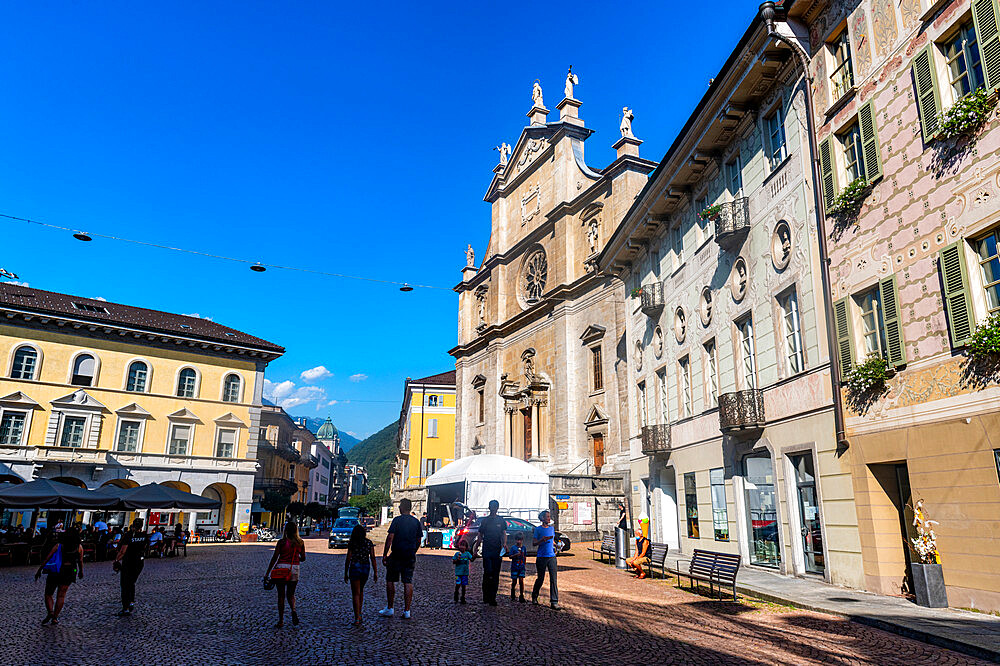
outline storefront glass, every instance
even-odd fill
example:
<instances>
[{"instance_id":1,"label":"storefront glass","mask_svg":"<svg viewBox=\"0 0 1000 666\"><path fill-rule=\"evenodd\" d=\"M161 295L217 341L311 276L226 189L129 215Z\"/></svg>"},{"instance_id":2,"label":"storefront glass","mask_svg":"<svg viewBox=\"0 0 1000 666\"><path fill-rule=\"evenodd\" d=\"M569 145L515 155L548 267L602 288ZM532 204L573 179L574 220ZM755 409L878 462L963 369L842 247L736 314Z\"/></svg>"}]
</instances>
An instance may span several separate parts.
<instances>
[{"instance_id":1,"label":"storefront glass","mask_svg":"<svg viewBox=\"0 0 1000 666\"><path fill-rule=\"evenodd\" d=\"M750 562L759 566L777 567L780 561L778 538L777 500L774 489L773 466L770 456L766 453L752 455L744 459L744 480L749 536L749 548Z\"/></svg>"}]
</instances>

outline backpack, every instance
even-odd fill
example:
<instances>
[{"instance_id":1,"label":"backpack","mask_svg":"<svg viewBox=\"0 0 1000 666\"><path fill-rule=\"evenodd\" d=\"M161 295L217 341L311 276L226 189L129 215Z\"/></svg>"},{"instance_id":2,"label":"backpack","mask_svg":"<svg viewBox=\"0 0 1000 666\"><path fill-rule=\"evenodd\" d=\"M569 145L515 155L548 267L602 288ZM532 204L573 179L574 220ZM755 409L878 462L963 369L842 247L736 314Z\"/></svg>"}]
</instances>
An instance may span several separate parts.
<instances>
[{"instance_id":1,"label":"backpack","mask_svg":"<svg viewBox=\"0 0 1000 666\"><path fill-rule=\"evenodd\" d=\"M55 573L59 573L62 567L62 549L61 545L57 545L55 553L52 556L42 567L42 571L48 574Z\"/></svg>"}]
</instances>

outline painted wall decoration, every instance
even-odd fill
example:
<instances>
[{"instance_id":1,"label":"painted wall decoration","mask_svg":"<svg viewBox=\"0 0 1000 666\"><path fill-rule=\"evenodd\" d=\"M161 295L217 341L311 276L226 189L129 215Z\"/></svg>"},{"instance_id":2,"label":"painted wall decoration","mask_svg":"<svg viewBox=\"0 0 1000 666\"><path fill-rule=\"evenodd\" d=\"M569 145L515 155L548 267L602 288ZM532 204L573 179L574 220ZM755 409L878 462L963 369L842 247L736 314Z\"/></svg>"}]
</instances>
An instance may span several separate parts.
<instances>
[{"instance_id":1,"label":"painted wall decoration","mask_svg":"<svg viewBox=\"0 0 1000 666\"><path fill-rule=\"evenodd\" d=\"M869 34L866 14L863 7L857 10L851 20L850 29L855 60L855 81L861 80L869 73L871 65L871 55Z\"/></svg>"},{"instance_id":2,"label":"painted wall decoration","mask_svg":"<svg viewBox=\"0 0 1000 666\"><path fill-rule=\"evenodd\" d=\"M901 0L899 6L902 24L907 31L919 22L921 13L921 4L920 0Z\"/></svg>"},{"instance_id":3,"label":"painted wall decoration","mask_svg":"<svg viewBox=\"0 0 1000 666\"><path fill-rule=\"evenodd\" d=\"M882 58L890 51L896 40L898 35L895 11L893 0L872 0L872 14L871 18L875 52L878 58Z\"/></svg>"}]
</instances>

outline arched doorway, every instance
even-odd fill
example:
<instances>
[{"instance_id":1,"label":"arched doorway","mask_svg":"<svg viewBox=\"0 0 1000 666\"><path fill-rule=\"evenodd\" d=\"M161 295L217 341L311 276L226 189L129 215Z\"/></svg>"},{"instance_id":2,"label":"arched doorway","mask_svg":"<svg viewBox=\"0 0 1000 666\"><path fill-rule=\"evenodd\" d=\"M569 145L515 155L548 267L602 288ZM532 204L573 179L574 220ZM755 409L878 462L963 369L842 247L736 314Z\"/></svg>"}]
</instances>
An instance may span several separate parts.
<instances>
[{"instance_id":1,"label":"arched doorway","mask_svg":"<svg viewBox=\"0 0 1000 666\"><path fill-rule=\"evenodd\" d=\"M211 530L229 530L234 526L236 496L237 496L235 487L227 483L218 482L207 486L200 495L218 501L222 504L219 509L197 513L197 523L198 527Z\"/></svg>"}]
</instances>

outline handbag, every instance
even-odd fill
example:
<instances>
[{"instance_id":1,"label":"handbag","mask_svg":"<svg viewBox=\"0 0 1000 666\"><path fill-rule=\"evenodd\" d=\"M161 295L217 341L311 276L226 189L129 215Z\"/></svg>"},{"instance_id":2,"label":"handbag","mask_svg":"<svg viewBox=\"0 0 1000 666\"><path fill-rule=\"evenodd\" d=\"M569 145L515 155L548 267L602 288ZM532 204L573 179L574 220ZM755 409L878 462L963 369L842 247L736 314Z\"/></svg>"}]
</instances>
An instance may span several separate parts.
<instances>
[{"instance_id":1,"label":"handbag","mask_svg":"<svg viewBox=\"0 0 1000 666\"><path fill-rule=\"evenodd\" d=\"M278 563L271 569L270 576L271 580L280 581L285 581L289 579L291 574L291 564L284 564Z\"/></svg>"},{"instance_id":2,"label":"handbag","mask_svg":"<svg viewBox=\"0 0 1000 666\"><path fill-rule=\"evenodd\" d=\"M56 551L48 561L43 565L42 570L46 574L59 573L62 567L62 557L61 544L56 546Z\"/></svg>"}]
</instances>

